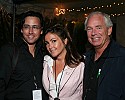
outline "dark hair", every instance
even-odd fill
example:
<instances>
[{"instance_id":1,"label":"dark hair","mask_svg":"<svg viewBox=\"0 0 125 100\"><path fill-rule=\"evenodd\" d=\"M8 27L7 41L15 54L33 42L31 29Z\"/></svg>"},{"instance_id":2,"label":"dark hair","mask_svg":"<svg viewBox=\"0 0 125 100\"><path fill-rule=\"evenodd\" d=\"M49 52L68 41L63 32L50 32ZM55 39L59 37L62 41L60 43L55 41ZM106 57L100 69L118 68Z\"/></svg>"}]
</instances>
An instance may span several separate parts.
<instances>
[{"instance_id":1,"label":"dark hair","mask_svg":"<svg viewBox=\"0 0 125 100\"><path fill-rule=\"evenodd\" d=\"M45 26L44 25L44 22L42 14L38 13L40 12L29 11L28 12L22 13L21 16L20 24L20 28L22 28L24 23L25 23L25 18L29 16L38 17L40 20L41 27Z\"/></svg>"},{"instance_id":2,"label":"dark hair","mask_svg":"<svg viewBox=\"0 0 125 100\"><path fill-rule=\"evenodd\" d=\"M44 35L45 38L46 34L50 32L50 33L55 34L58 36L59 36L59 37L63 42L67 37L67 42L66 49L67 51L65 59L66 64L70 66L71 67L75 67L81 62L82 58L78 53L76 50L75 46L73 45L72 40L69 33L65 28L58 24L57 24L52 27L46 30L45 34Z\"/></svg>"}]
</instances>

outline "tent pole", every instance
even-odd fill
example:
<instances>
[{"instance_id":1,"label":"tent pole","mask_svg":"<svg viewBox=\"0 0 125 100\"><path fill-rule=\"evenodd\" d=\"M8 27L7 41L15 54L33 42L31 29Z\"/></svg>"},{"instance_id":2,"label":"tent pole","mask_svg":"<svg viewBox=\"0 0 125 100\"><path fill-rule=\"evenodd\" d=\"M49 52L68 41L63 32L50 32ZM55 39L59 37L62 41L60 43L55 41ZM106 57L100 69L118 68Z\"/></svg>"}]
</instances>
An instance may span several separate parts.
<instances>
[{"instance_id":1,"label":"tent pole","mask_svg":"<svg viewBox=\"0 0 125 100\"><path fill-rule=\"evenodd\" d=\"M15 35L15 9L16 5L13 1L13 41L14 43Z\"/></svg>"}]
</instances>

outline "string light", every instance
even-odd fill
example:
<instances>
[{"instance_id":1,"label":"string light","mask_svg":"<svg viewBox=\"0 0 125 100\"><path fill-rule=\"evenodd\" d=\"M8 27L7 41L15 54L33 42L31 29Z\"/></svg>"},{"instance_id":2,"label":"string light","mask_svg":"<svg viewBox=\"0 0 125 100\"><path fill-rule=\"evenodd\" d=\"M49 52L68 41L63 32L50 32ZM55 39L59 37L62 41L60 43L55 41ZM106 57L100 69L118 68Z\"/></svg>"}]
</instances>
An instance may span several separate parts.
<instances>
[{"instance_id":1,"label":"string light","mask_svg":"<svg viewBox=\"0 0 125 100\"><path fill-rule=\"evenodd\" d=\"M58 16L62 14L66 14L65 13L66 10L61 8L59 9L60 8L55 8L56 15Z\"/></svg>"},{"instance_id":2,"label":"string light","mask_svg":"<svg viewBox=\"0 0 125 100\"><path fill-rule=\"evenodd\" d=\"M113 4L109 4L104 6L105 5L100 6L96 6L92 8L88 7L83 7L79 9L75 10L75 8L66 10L69 12L74 11L81 12L79 11L84 11L85 13L85 11L88 12L90 11L88 10L90 10L94 9L92 10L101 9L99 10L110 7L111 8L118 5L118 6L123 5L125 4L123 2L119 3L113 2ZM117 16L125 15L125 12L117 14L115 13L116 14L111 14L111 16L114 16L112 17Z\"/></svg>"},{"instance_id":3,"label":"string light","mask_svg":"<svg viewBox=\"0 0 125 100\"><path fill-rule=\"evenodd\" d=\"M79 9L71 8L73 9L65 9L59 8L55 8L56 14L58 16L62 14L65 14L67 12L71 13L69 12L75 12L75 11L79 12L84 11L85 12L89 12L90 9L90 12L93 8L93 10L100 9L100 10L105 8L109 8L110 7L111 8L115 6L125 5L124 4L123 2L119 3L113 2L113 4L104 5L98 6L92 7L94 8L88 7L82 7ZM125 12L122 13L117 13L119 14L114 13L113 15L113 13L109 15L113 17L118 16L125 15Z\"/></svg>"}]
</instances>

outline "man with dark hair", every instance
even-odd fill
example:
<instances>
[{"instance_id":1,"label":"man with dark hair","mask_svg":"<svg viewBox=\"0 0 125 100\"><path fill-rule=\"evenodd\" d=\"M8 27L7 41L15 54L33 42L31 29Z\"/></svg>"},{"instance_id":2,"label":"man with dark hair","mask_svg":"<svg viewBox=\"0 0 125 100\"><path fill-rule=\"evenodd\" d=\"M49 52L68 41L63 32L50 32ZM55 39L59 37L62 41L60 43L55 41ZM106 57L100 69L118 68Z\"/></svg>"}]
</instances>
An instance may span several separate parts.
<instances>
[{"instance_id":1,"label":"man with dark hair","mask_svg":"<svg viewBox=\"0 0 125 100\"><path fill-rule=\"evenodd\" d=\"M28 11L28 12L22 14L21 22L20 36L19 36L16 38L14 43L18 49L19 52L17 60L14 69L13 66L14 46L10 45L11 44L4 45L4 46L0 48L0 100L36 100L35 97L38 100L48 100L48 99L44 90L42 86L42 74L43 66L42 68L43 62L44 50L43 48L41 35L43 31L43 18L41 14L37 12L32 11Z\"/></svg>"}]
</instances>

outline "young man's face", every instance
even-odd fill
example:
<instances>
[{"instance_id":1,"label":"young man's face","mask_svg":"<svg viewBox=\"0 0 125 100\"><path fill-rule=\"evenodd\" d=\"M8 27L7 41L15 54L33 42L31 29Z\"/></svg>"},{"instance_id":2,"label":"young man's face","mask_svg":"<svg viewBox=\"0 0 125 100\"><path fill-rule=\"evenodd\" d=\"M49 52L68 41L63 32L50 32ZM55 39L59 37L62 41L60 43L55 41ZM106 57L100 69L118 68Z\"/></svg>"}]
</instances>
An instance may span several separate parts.
<instances>
[{"instance_id":1,"label":"young man's face","mask_svg":"<svg viewBox=\"0 0 125 100\"><path fill-rule=\"evenodd\" d=\"M40 23L40 19L37 17L29 16L25 18L25 21L21 30L21 32L23 35L23 37L26 43L30 45L35 44L38 39L40 36L41 33L42 35L42 28Z\"/></svg>"}]
</instances>

